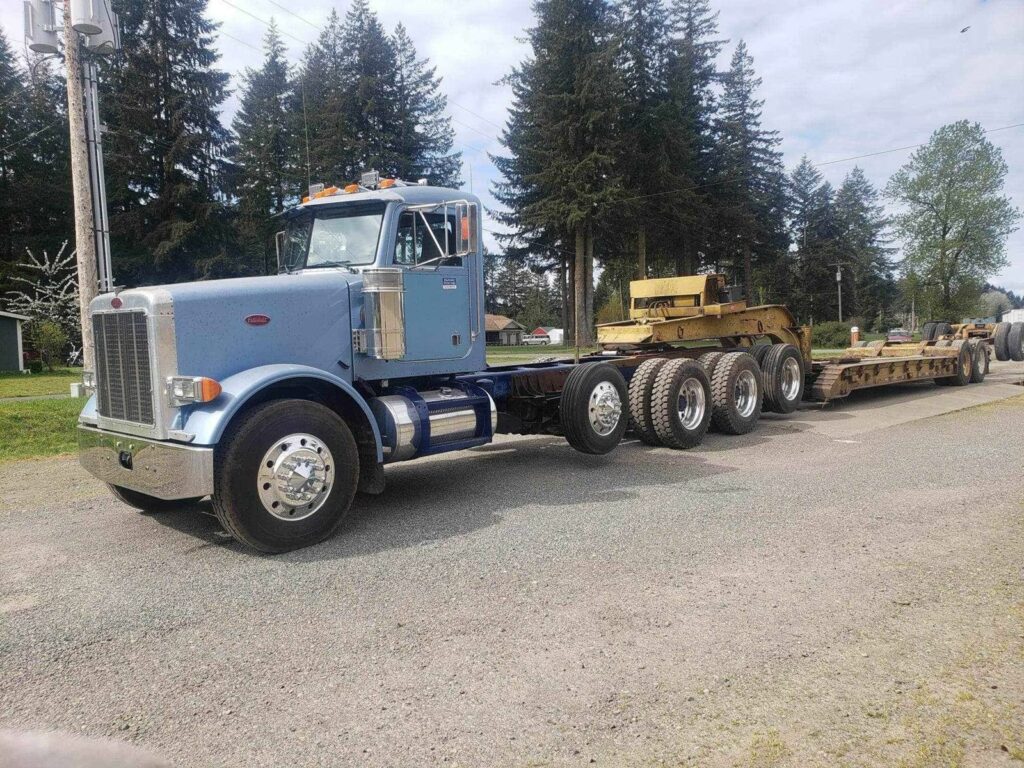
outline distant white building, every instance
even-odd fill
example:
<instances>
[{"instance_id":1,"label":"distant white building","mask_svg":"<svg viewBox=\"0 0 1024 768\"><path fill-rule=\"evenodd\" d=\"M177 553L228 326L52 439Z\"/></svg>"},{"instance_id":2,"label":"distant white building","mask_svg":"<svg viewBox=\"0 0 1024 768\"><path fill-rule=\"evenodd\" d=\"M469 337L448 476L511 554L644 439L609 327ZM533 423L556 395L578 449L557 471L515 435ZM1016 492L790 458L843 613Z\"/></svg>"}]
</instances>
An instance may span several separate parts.
<instances>
[{"instance_id":1,"label":"distant white building","mask_svg":"<svg viewBox=\"0 0 1024 768\"><path fill-rule=\"evenodd\" d=\"M546 336L550 345L562 345L564 342L564 333L563 329L551 327L546 327L542 326L537 328L532 331L531 335L536 336Z\"/></svg>"},{"instance_id":2,"label":"distant white building","mask_svg":"<svg viewBox=\"0 0 1024 768\"><path fill-rule=\"evenodd\" d=\"M1004 322L1024 322L1024 309L1013 309L1003 313L1001 320Z\"/></svg>"}]
</instances>

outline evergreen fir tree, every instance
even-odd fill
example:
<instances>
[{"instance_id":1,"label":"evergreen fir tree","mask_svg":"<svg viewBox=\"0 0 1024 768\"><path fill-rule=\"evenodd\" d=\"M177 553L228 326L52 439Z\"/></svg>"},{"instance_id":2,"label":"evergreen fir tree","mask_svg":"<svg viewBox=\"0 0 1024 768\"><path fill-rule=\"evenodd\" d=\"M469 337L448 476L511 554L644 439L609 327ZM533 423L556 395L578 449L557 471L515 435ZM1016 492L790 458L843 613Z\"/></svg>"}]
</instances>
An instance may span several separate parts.
<instances>
[{"instance_id":1,"label":"evergreen fir tree","mask_svg":"<svg viewBox=\"0 0 1024 768\"><path fill-rule=\"evenodd\" d=\"M648 245L676 245L682 230L693 221L686 213L691 213L694 181L681 171L691 143L676 115L669 97L670 28L667 14L660 0L624 0L619 9L621 19L619 26L621 41L619 64L624 90L622 129L617 137L626 203L614 207L613 228L635 236L635 243L624 243L625 249L635 253L635 273L643 277L648 274ZM653 190L675 190L671 196L647 198Z\"/></svg>"},{"instance_id":2,"label":"evergreen fir tree","mask_svg":"<svg viewBox=\"0 0 1024 768\"><path fill-rule=\"evenodd\" d=\"M24 151L20 151L30 133L24 107L26 99L23 73L17 65L11 48L1 28L0 31L0 102L3 106L0 110L0 287L10 289L10 277L15 268L20 250L16 233L20 228L21 213L18 193L23 174Z\"/></svg>"},{"instance_id":3,"label":"evergreen fir tree","mask_svg":"<svg viewBox=\"0 0 1024 768\"><path fill-rule=\"evenodd\" d=\"M747 296L754 300L755 269L763 281L784 276L788 273L784 219L785 206L784 179L777 132L764 129L761 125L761 109L764 103L754 95L762 82L754 73L752 60L742 39L736 48L725 82L716 124L715 197L715 260L736 280L741 280ZM786 285L769 285L763 293L773 296L786 292Z\"/></svg>"},{"instance_id":4,"label":"evergreen fir tree","mask_svg":"<svg viewBox=\"0 0 1024 768\"><path fill-rule=\"evenodd\" d=\"M69 175L68 136L63 81L42 57L29 58L29 68L19 66L10 45L0 29L0 293L9 290L27 249L39 251L56 248L73 233L71 202L67 179Z\"/></svg>"},{"instance_id":5,"label":"evergreen fir tree","mask_svg":"<svg viewBox=\"0 0 1024 768\"><path fill-rule=\"evenodd\" d=\"M855 167L845 178L836 195L835 204L844 254L844 314L863 317L868 329L883 330L897 294L888 244L885 232L888 222L879 203L880 195L859 167Z\"/></svg>"},{"instance_id":6,"label":"evergreen fir tree","mask_svg":"<svg viewBox=\"0 0 1024 768\"><path fill-rule=\"evenodd\" d=\"M694 274L701 268L701 252L706 251L714 196L709 185L713 183L714 123L716 104L714 88L721 79L715 62L726 41L718 37L718 13L710 10L708 0L672 0L669 10L669 19L675 34L667 64L669 95L672 106L673 125L684 139L673 143L676 174L694 187L693 192L677 201L683 226L682 240L674 271L678 274Z\"/></svg>"},{"instance_id":7,"label":"evergreen fir tree","mask_svg":"<svg viewBox=\"0 0 1024 768\"><path fill-rule=\"evenodd\" d=\"M244 74L239 109L233 121L233 129L236 135L235 150L238 240L245 260L245 270L251 272L264 272L271 266L265 262L271 230L270 216L282 212L289 201L293 201L302 188L294 182L299 177L290 162L290 149L294 144L292 133L294 123L288 111L288 102L291 86L284 48L276 26L273 21L264 41L266 56L259 70L247 69Z\"/></svg>"},{"instance_id":8,"label":"evergreen fir tree","mask_svg":"<svg viewBox=\"0 0 1024 768\"><path fill-rule=\"evenodd\" d=\"M504 180L495 186L495 196L510 211L498 217L513 231L512 237L536 241L548 247L557 242L571 244L572 254L564 269L572 275L573 336L578 336L581 344L590 344L593 322L593 265L598 212L617 203L622 196L615 159L623 89L614 65L617 54L609 9L604 0L538 0L533 7L538 24L527 32L533 55L509 76L514 98L509 124L501 139L512 157L495 160Z\"/></svg>"},{"instance_id":9,"label":"evergreen fir tree","mask_svg":"<svg viewBox=\"0 0 1024 768\"><path fill-rule=\"evenodd\" d=\"M393 143L390 139L397 113L397 73L395 48L376 15L369 7L368 0L354 0L341 27L340 41L344 55L341 62L342 108L351 144L358 167L351 168L348 177L355 178L360 170L373 169L390 172L394 162Z\"/></svg>"},{"instance_id":10,"label":"evergreen fir tree","mask_svg":"<svg viewBox=\"0 0 1024 768\"><path fill-rule=\"evenodd\" d=\"M121 0L113 4L121 22L123 47L103 77L105 96L101 100L109 130L105 140L108 152L107 177L114 265L119 281L145 284L224 275L234 272L233 229L225 212L223 176L230 135L220 122L219 110L227 95L228 76L216 68L218 57L212 46L217 25L206 19L206 0Z\"/></svg>"},{"instance_id":11,"label":"evergreen fir tree","mask_svg":"<svg viewBox=\"0 0 1024 768\"><path fill-rule=\"evenodd\" d=\"M403 25L399 24L396 28L392 43L395 53L397 66L395 76L395 118L388 127L388 132L392 137L392 158L387 172L407 180L426 178L432 185L458 187L460 183L461 155L452 151L454 135L450 120L445 113L447 99L440 91L441 81L427 60L418 58L415 46Z\"/></svg>"},{"instance_id":12,"label":"evergreen fir tree","mask_svg":"<svg viewBox=\"0 0 1024 768\"><path fill-rule=\"evenodd\" d=\"M344 47L342 23L337 11L332 10L316 42L308 47L294 88L291 111L293 116L292 135L297 138L293 146L293 163L307 171L299 175L310 183L342 184L352 180L360 164L357 158L352 126L347 118L349 84L345 79L346 75L344 61L348 53Z\"/></svg>"},{"instance_id":13,"label":"evergreen fir tree","mask_svg":"<svg viewBox=\"0 0 1024 768\"><path fill-rule=\"evenodd\" d=\"M841 249L838 242L839 228L833 203L833 189L805 156L791 174L791 196L792 202L790 227L792 240L796 248L795 257L798 288L791 299L791 306L803 322L837 320L838 298L834 276Z\"/></svg>"}]
</instances>

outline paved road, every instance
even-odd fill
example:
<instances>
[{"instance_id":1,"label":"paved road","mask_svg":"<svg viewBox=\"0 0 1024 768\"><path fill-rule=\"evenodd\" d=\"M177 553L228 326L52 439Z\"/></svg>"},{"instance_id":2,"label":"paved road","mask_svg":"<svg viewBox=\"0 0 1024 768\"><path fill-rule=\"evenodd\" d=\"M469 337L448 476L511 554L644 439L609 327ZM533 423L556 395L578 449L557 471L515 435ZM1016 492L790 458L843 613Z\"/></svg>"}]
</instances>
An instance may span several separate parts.
<instances>
[{"instance_id":1,"label":"paved road","mask_svg":"<svg viewBox=\"0 0 1024 768\"><path fill-rule=\"evenodd\" d=\"M113 501L68 458L0 466L0 727L58 729L128 741L155 750L183 766L404 766L691 765L695 766L1016 765L1024 758L1024 481L1024 403L1019 366L1002 366L987 384L956 390L926 386L858 395L843 405L765 419L755 434L737 438L713 435L698 450L682 453L627 444L606 458L582 457L554 438L511 439L472 452L389 468L387 493L361 502L340 536L317 547L280 557L255 557L222 536L214 519L192 508L147 518Z\"/></svg>"}]
</instances>

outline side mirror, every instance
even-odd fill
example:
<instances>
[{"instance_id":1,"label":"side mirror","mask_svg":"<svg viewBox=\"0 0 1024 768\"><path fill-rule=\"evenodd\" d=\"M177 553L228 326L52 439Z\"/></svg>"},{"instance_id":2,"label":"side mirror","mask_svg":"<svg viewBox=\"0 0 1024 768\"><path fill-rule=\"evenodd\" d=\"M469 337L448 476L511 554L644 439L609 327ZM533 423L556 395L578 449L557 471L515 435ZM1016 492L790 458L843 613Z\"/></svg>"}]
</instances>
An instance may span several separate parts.
<instances>
[{"instance_id":1,"label":"side mirror","mask_svg":"<svg viewBox=\"0 0 1024 768\"><path fill-rule=\"evenodd\" d=\"M456 256L465 257L476 253L478 249L478 220L479 216L477 203L464 202L456 204Z\"/></svg>"},{"instance_id":2,"label":"side mirror","mask_svg":"<svg viewBox=\"0 0 1024 768\"><path fill-rule=\"evenodd\" d=\"M277 270L279 274L283 266L282 261L284 256L286 231L282 230L277 232L275 235L275 244L277 263Z\"/></svg>"}]
</instances>

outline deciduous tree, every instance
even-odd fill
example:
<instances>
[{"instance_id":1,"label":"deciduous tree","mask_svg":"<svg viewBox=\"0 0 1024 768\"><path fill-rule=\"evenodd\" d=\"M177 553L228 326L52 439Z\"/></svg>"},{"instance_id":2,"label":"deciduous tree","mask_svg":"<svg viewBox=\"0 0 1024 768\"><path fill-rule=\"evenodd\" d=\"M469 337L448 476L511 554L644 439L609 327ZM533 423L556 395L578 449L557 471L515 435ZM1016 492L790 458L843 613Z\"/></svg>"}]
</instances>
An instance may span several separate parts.
<instances>
[{"instance_id":1,"label":"deciduous tree","mask_svg":"<svg viewBox=\"0 0 1024 768\"><path fill-rule=\"evenodd\" d=\"M915 151L911 158L889 181L885 194L903 208L893 219L895 231L903 246L903 273L916 279L930 305L931 314L938 318L955 319L973 313L982 287L987 279L1006 266L1005 239L1016 227L1021 215L1002 192L1008 168L998 148L988 141L981 125L964 120L938 128L926 146Z\"/></svg>"}]
</instances>

